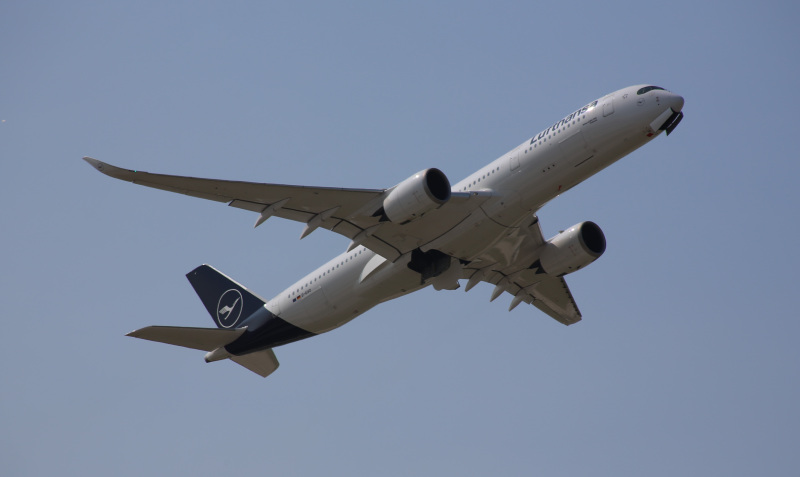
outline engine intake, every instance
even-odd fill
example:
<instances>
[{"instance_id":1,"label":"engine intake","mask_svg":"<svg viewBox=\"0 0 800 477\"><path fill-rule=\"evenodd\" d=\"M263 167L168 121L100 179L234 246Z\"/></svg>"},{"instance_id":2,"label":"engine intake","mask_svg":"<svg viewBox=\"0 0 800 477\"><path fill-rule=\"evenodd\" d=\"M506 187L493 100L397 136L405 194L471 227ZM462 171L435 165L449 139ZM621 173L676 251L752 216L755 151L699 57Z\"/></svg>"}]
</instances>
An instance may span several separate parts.
<instances>
[{"instance_id":1,"label":"engine intake","mask_svg":"<svg viewBox=\"0 0 800 477\"><path fill-rule=\"evenodd\" d=\"M382 214L391 222L403 224L416 219L447 202L451 196L451 185L445 174L435 168L430 168L417 173L395 186L384 200Z\"/></svg>"},{"instance_id":2,"label":"engine intake","mask_svg":"<svg viewBox=\"0 0 800 477\"><path fill-rule=\"evenodd\" d=\"M571 227L548 241L545 245L540 257L530 268L538 268L537 272L560 277L578 270L590 264L602 255L606 248L606 241L603 233L599 226L592 222L586 221Z\"/></svg>"}]
</instances>

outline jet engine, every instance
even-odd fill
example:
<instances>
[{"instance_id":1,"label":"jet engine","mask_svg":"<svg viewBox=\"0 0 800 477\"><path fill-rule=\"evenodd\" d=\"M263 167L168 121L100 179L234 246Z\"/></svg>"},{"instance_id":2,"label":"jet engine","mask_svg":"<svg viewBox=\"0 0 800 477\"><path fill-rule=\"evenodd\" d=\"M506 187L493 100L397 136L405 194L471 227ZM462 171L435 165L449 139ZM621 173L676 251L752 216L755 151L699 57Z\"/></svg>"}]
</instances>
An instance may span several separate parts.
<instances>
[{"instance_id":1,"label":"jet engine","mask_svg":"<svg viewBox=\"0 0 800 477\"><path fill-rule=\"evenodd\" d=\"M578 270L590 264L602 255L606 248L606 241L603 233L599 226L592 222L587 221L573 226L547 241L539 258L531 268L538 268L537 272L560 277Z\"/></svg>"},{"instance_id":2,"label":"jet engine","mask_svg":"<svg viewBox=\"0 0 800 477\"><path fill-rule=\"evenodd\" d=\"M390 221L396 223L406 223L418 218L427 212L436 208L447 202L451 195L451 185L445 174L435 168L430 168L417 173L395 186L384 200L382 210L377 211L376 215L381 215Z\"/></svg>"}]
</instances>

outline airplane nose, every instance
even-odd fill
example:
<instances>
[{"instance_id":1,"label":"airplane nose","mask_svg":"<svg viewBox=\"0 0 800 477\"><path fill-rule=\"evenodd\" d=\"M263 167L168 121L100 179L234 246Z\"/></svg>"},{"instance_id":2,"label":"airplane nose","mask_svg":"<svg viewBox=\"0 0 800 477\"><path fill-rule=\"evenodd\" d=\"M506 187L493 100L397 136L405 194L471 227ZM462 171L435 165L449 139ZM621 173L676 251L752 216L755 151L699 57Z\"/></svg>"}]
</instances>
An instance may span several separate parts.
<instances>
[{"instance_id":1,"label":"airplane nose","mask_svg":"<svg viewBox=\"0 0 800 477\"><path fill-rule=\"evenodd\" d=\"M672 112L671 116L667 120L659 129L666 130L666 135L670 135L682 120L684 115L682 111L684 104L684 99L682 96L672 93L669 94L668 103Z\"/></svg>"},{"instance_id":2,"label":"airplane nose","mask_svg":"<svg viewBox=\"0 0 800 477\"><path fill-rule=\"evenodd\" d=\"M669 102L671 107L673 111L677 112L681 111L684 105L684 99L682 96L678 95L672 95Z\"/></svg>"}]
</instances>

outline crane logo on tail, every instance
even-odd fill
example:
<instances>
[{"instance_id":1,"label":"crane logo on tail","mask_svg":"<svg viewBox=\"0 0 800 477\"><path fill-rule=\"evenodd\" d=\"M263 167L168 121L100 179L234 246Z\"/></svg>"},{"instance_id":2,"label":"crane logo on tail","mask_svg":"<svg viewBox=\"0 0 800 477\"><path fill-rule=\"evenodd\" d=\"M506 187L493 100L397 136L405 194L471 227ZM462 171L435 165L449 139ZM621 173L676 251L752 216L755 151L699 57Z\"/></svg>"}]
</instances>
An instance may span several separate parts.
<instances>
[{"instance_id":1,"label":"crane logo on tail","mask_svg":"<svg viewBox=\"0 0 800 477\"><path fill-rule=\"evenodd\" d=\"M223 293L219 300L217 308L216 319L217 323L223 328L230 328L237 324L242 313L243 303L242 295L240 291L236 289L229 289Z\"/></svg>"}]
</instances>

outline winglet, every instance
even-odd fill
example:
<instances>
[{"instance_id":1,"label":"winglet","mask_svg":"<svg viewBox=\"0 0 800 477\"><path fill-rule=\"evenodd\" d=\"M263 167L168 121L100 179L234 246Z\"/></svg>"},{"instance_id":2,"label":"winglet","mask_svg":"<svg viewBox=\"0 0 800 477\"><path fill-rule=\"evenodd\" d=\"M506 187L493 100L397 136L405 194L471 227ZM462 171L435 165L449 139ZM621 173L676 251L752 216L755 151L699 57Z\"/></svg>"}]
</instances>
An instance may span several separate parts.
<instances>
[{"instance_id":1,"label":"winglet","mask_svg":"<svg viewBox=\"0 0 800 477\"><path fill-rule=\"evenodd\" d=\"M102 173L111 177L130 182L134 180L135 171L124 169L111 165L90 157L83 157L84 160L97 170Z\"/></svg>"},{"instance_id":2,"label":"winglet","mask_svg":"<svg viewBox=\"0 0 800 477\"><path fill-rule=\"evenodd\" d=\"M85 161L91 165L99 170L102 170L101 165L102 167L102 162L93 158L84 155L83 160Z\"/></svg>"}]
</instances>

